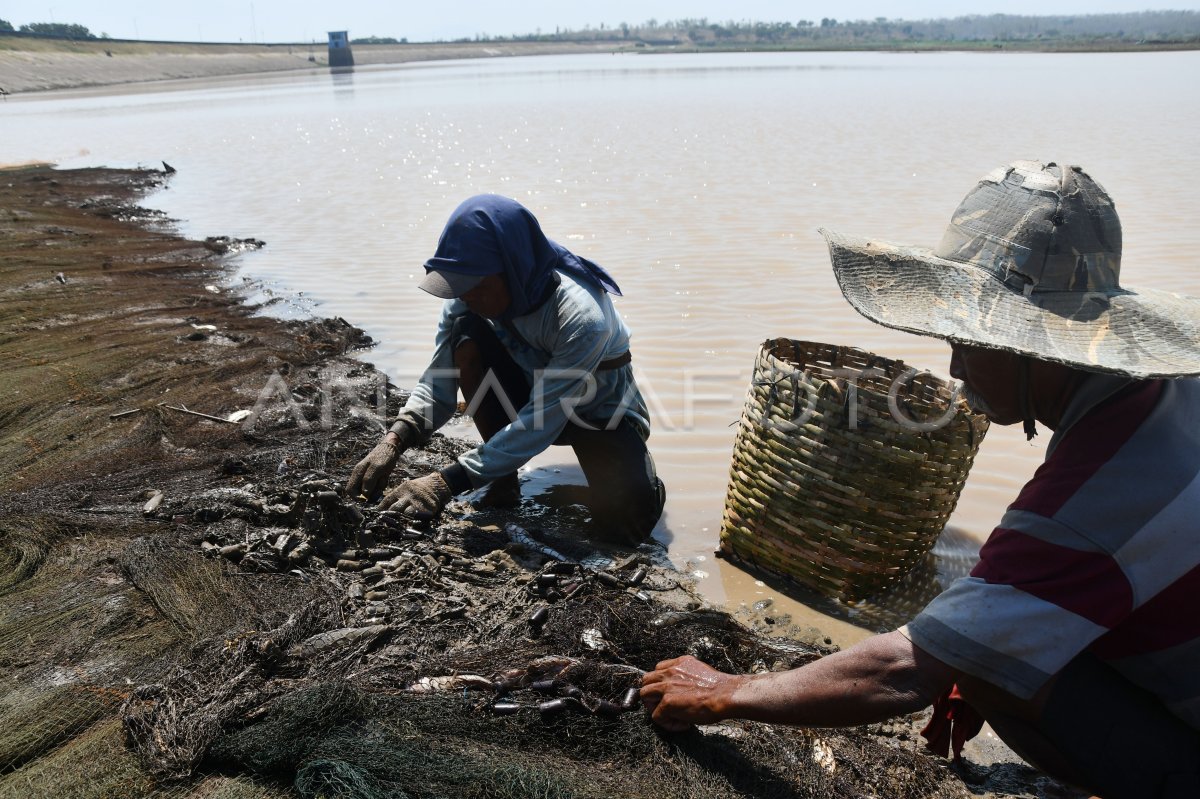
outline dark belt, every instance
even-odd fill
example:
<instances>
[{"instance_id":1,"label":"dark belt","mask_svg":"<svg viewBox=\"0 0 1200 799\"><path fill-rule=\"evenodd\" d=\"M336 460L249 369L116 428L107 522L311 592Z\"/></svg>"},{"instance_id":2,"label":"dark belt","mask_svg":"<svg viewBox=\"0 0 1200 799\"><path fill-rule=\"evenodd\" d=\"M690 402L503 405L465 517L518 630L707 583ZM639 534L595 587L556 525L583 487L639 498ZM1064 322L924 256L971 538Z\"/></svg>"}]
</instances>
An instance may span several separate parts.
<instances>
[{"instance_id":1,"label":"dark belt","mask_svg":"<svg viewBox=\"0 0 1200 799\"><path fill-rule=\"evenodd\" d=\"M631 352L627 350L623 353L611 359L601 361L597 366L595 371L604 371L616 369L630 363L632 359Z\"/></svg>"}]
</instances>

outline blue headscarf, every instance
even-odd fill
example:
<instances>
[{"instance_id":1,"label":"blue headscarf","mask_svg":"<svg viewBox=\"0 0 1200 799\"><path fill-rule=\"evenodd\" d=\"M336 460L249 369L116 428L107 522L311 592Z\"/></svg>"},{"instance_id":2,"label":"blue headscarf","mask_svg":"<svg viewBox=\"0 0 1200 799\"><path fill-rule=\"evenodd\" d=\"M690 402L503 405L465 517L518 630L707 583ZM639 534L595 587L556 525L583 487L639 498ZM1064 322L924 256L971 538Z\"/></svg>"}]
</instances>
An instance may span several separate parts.
<instances>
[{"instance_id":1,"label":"blue headscarf","mask_svg":"<svg viewBox=\"0 0 1200 799\"><path fill-rule=\"evenodd\" d=\"M501 318L506 320L525 315L540 306L559 283L557 272L564 272L620 297L622 292L609 273L597 264L578 256L546 237L532 213L516 201L499 195L483 194L467 199L453 212L440 237L435 254L425 264L426 271L437 270L481 276L499 273L505 274L512 302Z\"/></svg>"}]
</instances>

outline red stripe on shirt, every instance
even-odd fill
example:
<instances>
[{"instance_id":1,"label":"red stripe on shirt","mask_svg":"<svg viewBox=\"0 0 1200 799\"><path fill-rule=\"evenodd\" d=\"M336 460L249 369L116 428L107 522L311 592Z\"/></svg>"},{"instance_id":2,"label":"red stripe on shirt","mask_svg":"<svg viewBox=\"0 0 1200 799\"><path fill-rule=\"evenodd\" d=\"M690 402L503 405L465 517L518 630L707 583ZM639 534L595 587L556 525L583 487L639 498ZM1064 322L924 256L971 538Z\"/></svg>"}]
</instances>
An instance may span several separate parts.
<instances>
[{"instance_id":1,"label":"red stripe on shirt","mask_svg":"<svg viewBox=\"0 0 1200 799\"><path fill-rule=\"evenodd\" d=\"M1090 648L1097 656L1107 660L1160 651L1200 637L1200 614L1196 611L1200 596L1200 565L1181 577L1132 613L1119 629L1110 631L1096 641Z\"/></svg>"},{"instance_id":2,"label":"red stripe on shirt","mask_svg":"<svg viewBox=\"0 0 1200 799\"><path fill-rule=\"evenodd\" d=\"M1133 603L1132 589L1125 575L1113 558L1105 553L1081 551L1046 542L1016 530L996 528L980 551L980 562L971 570L971 575L989 583L1009 585L1107 628L1111 628L1128 617Z\"/></svg>"},{"instance_id":3,"label":"red stripe on shirt","mask_svg":"<svg viewBox=\"0 0 1200 799\"><path fill-rule=\"evenodd\" d=\"M1067 432L1050 457L1041 465L1010 507L1051 517L1129 440L1156 405L1164 386L1164 381L1156 380L1137 384L1120 392L1088 413Z\"/></svg>"}]
</instances>

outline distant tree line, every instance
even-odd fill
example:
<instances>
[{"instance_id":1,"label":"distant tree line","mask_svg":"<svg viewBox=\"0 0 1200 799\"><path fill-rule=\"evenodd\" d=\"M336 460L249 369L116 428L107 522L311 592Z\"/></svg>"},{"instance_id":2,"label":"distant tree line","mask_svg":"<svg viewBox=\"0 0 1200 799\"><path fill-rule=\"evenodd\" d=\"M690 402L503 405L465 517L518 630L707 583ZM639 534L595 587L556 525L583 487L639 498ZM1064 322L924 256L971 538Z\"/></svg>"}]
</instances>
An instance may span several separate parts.
<instances>
[{"instance_id":1,"label":"distant tree line","mask_svg":"<svg viewBox=\"0 0 1200 799\"><path fill-rule=\"evenodd\" d=\"M18 29L14 29L13 25L5 20L0 19L0 32L9 33L32 34L36 35L74 39L98 39L87 27L77 24L55 23L30 23L22 26Z\"/></svg>"},{"instance_id":2,"label":"distant tree line","mask_svg":"<svg viewBox=\"0 0 1200 799\"><path fill-rule=\"evenodd\" d=\"M407 37L398 39L391 37L367 36L369 37L353 38L350 44L408 44Z\"/></svg>"},{"instance_id":3,"label":"distant tree line","mask_svg":"<svg viewBox=\"0 0 1200 799\"><path fill-rule=\"evenodd\" d=\"M871 20L840 20L832 18L778 22L742 21L713 22L704 18L660 22L654 18L633 26L624 22L616 26L584 26L582 30L566 29L508 36L493 36L483 33L454 41L520 41L639 42L651 45L676 45L702 47L858 47L987 42L1065 43L1093 41L1173 43L1200 42L1200 11L1182 10L1072 16L972 15L948 19L907 20L878 17ZM24 34L75 39L97 39L86 26L75 24L37 22L16 27L0 18L0 33ZM355 44L407 44L407 38L369 36L351 40Z\"/></svg>"},{"instance_id":4,"label":"distant tree line","mask_svg":"<svg viewBox=\"0 0 1200 799\"><path fill-rule=\"evenodd\" d=\"M1127 13L1073 16L973 15L949 19L907 20L878 17L871 20L840 20L833 18L779 22L737 21L713 22L705 18L660 22L654 18L638 25L622 23L614 27L584 25L582 30L556 29L554 33L541 32L503 37L476 34L474 41L623 41L699 46L838 46L901 45L909 43L996 42L1044 42L1086 40L1177 42L1200 42L1200 13L1193 11L1148 11Z\"/></svg>"}]
</instances>

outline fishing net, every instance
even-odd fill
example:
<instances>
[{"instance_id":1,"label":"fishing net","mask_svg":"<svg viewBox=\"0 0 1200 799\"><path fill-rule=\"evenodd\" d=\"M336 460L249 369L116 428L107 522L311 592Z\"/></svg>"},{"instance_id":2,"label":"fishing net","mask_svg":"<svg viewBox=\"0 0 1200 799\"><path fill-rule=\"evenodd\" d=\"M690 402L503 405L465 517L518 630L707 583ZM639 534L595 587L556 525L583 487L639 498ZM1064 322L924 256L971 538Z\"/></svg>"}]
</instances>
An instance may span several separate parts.
<instances>
[{"instance_id":1,"label":"fishing net","mask_svg":"<svg viewBox=\"0 0 1200 799\"><path fill-rule=\"evenodd\" d=\"M703 607L678 574L655 565L652 551L601 554L562 530L496 526L462 519L418 530L342 498L321 471L303 469L316 461L311 449L276 448L271 460L290 458L300 469L295 477L264 478L233 492L193 491L188 477L159 508L162 518L212 518L210 523L163 529L161 524L89 526L88 553L68 545L80 529L35 517L5 522L4 553L9 562L41 564L4 593L25 615L4 616L0 636L14 643L10 657L43 646L91 649L74 672L44 675L24 690L6 693L0 715L0 796L41 795L81 796L519 797L960 796L963 786L942 764L917 752L914 742L863 729L828 733L735 722L680 735L664 735L648 721L630 690L657 661L688 652L728 672L792 668L824 654L815 646L760 635L725 613ZM447 459L456 448L436 440L421 460ZM312 552L307 558L287 557L303 546Z\"/></svg>"},{"instance_id":2,"label":"fishing net","mask_svg":"<svg viewBox=\"0 0 1200 799\"><path fill-rule=\"evenodd\" d=\"M818 731L736 722L668 735L652 725L629 692L658 660L688 653L729 672L787 669L825 654L822 648L764 635L703 604L654 549L609 553L579 540L579 515L527 502L507 515L454 503L440 525L420 529L342 496L339 485L404 399L398 391L378 402L381 374L344 354L368 339L342 320L279 321L256 316L233 296L205 288L219 269L204 246L150 227L127 199L155 182L142 172L11 171L0 185L0 229L11 251L0 296L0 716L0 799L50 796L77 799L257 799L359 797L961 797L967 790L943 762L923 755L907 722L845 731ZM408 452L393 481L450 463L465 445L436 435L425 448ZM223 423L218 417L254 406L255 425Z\"/></svg>"}]
</instances>

